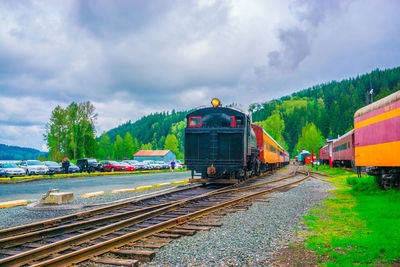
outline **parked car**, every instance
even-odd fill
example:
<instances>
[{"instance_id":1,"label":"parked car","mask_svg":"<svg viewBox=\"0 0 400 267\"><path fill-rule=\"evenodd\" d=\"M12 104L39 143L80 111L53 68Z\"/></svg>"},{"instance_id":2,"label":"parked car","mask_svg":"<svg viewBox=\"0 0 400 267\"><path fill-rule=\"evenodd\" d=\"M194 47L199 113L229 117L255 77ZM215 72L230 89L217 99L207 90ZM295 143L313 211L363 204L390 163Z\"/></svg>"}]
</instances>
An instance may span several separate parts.
<instances>
[{"instance_id":1,"label":"parked car","mask_svg":"<svg viewBox=\"0 0 400 267\"><path fill-rule=\"evenodd\" d=\"M177 166L180 166L180 168L184 168L185 166L185 165L182 161L178 160L175 161Z\"/></svg>"},{"instance_id":2,"label":"parked car","mask_svg":"<svg viewBox=\"0 0 400 267\"><path fill-rule=\"evenodd\" d=\"M77 166L80 168L81 172L89 172L87 173L98 171L105 171L104 165L100 163L96 160L98 159L90 158L83 158L77 160Z\"/></svg>"},{"instance_id":3,"label":"parked car","mask_svg":"<svg viewBox=\"0 0 400 267\"><path fill-rule=\"evenodd\" d=\"M81 172L80 168L76 165L71 162L70 163L69 170L68 168L69 173L77 173Z\"/></svg>"},{"instance_id":4,"label":"parked car","mask_svg":"<svg viewBox=\"0 0 400 267\"><path fill-rule=\"evenodd\" d=\"M161 169L169 169L170 167L171 166L167 163L163 161L156 161L156 163L161 165Z\"/></svg>"},{"instance_id":5,"label":"parked car","mask_svg":"<svg viewBox=\"0 0 400 267\"><path fill-rule=\"evenodd\" d=\"M142 163L136 160L123 160L125 161L121 161L127 163L135 167L136 170L141 170L145 169L145 164Z\"/></svg>"},{"instance_id":6,"label":"parked car","mask_svg":"<svg viewBox=\"0 0 400 267\"><path fill-rule=\"evenodd\" d=\"M175 161L175 169L179 169L184 168L184 167L180 161L176 160ZM171 165L171 161L169 164Z\"/></svg>"},{"instance_id":7,"label":"parked car","mask_svg":"<svg viewBox=\"0 0 400 267\"><path fill-rule=\"evenodd\" d=\"M14 163L0 163L0 170L3 170L0 172L0 176L7 177L25 176L25 171L17 165Z\"/></svg>"},{"instance_id":8,"label":"parked car","mask_svg":"<svg viewBox=\"0 0 400 267\"><path fill-rule=\"evenodd\" d=\"M115 161L101 161L103 162L99 162L104 166L105 171L111 171L109 172L120 171L125 171L125 166L124 166L119 163Z\"/></svg>"},{"instance_id":9,"label":"parked car","mask_svg":"<svg viewBox=\"0 0 400 267\"><path fill-rule=\"evenodd\" d=\"M49 169L48 174L60 174L64 172L64 170L60 164L56 162L52 161L45 161L44 163L48 168Z\"/></svg>"},{"instance_id":10,"label":"parked car","mask_svg":"<svg viewBox=\"0 0 400 267\"><path fill-rule=\"evenodd\" d=\"M157 161L150 160L146 160L142 162L149 165L153 168L151 169L155 169L160 170L162 167L162 165L155 162Z\"/></svg>"},{"instance_id":11,"label":"parked car","mask_svg":"<svg viewBox=\"0 0 400 267\"><path fill-rule=\"evenodd\" d=\"M6 177L6 171L2 168L0 168L0 177Z\"/></svg>"},{"instance_id":12,"label":"parked car","mask_svg":"<svg viewBox=\"0 0 400 267\"><path fill-rule=\"evenodd\" d=\"M142 162L143 166L144 166L144 170L153 170L154 169L153 166L147 163Z\"/></svg>"},{"instance_id":13,"label":"parked car","mask_svg":"<svg viewBox=\"0 0 400 267\"><path fill-rule=\"evenodd\" d=\"M126 172L127 171L136 171L136 167L135 169L134 165L132 165L126 162L120 162L119 164L123 166L124 166Z\"/></svg>"},{"instance_id":14,"label":"parked car","mask_svg":"<svg viewBox=\"0 0 400 267\"><path fill-rule=\"evenodd\" d=\"M48 173L49 172L49 168L42 162L38 160L25 160L20 162L19 167L22 168L27 176L32 175L43 175Z\"/></svg>"}]
</instances>

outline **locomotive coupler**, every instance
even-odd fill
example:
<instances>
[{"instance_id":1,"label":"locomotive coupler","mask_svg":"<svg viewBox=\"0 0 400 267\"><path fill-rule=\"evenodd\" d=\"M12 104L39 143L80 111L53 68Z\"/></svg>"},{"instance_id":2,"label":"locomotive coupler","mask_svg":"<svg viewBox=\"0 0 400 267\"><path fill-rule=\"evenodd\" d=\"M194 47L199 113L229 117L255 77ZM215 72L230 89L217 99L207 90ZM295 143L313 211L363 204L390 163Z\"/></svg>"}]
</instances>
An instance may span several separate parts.
<instances>
[{"instance_id":1,"label":"locomotive coupler","mask_svg":"<svg viewBox=\"0 0 400 267\"><path fill-rule=\"evenodd\" d=\"M214 166L213 167L213 163L211 166L207 168L207 175L210 176L214 176L216 174L216 170Z\"/></svg>"}]
</instances>

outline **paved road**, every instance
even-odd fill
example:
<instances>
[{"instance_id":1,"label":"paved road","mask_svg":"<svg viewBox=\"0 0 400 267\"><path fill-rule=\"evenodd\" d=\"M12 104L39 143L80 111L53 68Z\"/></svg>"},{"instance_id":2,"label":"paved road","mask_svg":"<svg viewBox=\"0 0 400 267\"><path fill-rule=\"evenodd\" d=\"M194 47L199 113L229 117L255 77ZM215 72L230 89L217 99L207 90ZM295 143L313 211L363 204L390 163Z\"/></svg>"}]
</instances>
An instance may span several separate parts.
<instances>
[{"instance_id":1,"label":"paved road","mask_svg":"<svg viewBox=\"0 0 400 267\"><path fill-rule=\"evenodd\" d=\"M133 175L107 176L89 177L81 178L61 179L37 181L18 184L0 184L0 202L5 201L21 199L34 200L40 199L42 194L46 192L50 189L57 188L64 192L74 192L74 195L80 195L83 193L100 191L109 192L115 189L130 188L145 185L153 185L166 182L178 181L190 178L190 172L184 172L182 173L163 173L155 174Z\"/></svg>"}]
</instances>

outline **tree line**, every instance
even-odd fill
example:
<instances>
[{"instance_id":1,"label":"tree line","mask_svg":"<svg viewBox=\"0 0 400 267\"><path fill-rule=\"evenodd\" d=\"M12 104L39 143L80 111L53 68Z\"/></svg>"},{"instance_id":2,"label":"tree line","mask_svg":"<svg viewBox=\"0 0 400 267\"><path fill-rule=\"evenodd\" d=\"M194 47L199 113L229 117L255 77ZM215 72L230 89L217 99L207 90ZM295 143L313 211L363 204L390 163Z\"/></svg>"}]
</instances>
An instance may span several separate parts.
<instances>
[{"instance_id":1,"label":"tree line","mask_svg":"<svg viewBox=\"0 0 400 267\"><path fill-rule=\"evenodd\" d=\"M345 133L353 128L353 116L356 110L370 103L371 99L370 90L374 89L372 95L374 102L400 89L400 67L386 70L376 70L370 73L354 78L317 85L281 98L263 103L256 103L249 106L253 121L261 124L274 139L293 155L297 153L304 148L307 150L316 149L325 143L326 138L335 138ZM53 111L49 122L46 127L45 139L50 150L49 157L56 160L61 159L64 155L74 159L85 156L106 159L112 158L116 159L131 158L133 154L139 150L164 149L172 150L181 160L184 156L184 132L186 124L185 118L189 111L175 112L177 111L156 113L145 116L134 122L129 121L107 132L96 138L94 124L97 118L93 105L88 102L79 104L71 103L65 110L58 106Z\"/></svg>"},{"instance_id":2,"label":"tree line","mask_svg":"<svg viewBox=\"0 0 400 267\"><path fill-rule=\"evenodd\" d=\"M103 133L99 138L96 138L95 124L98 116L93 105L89 101L78 104L74 102L65 108L58 106L53 110L49 121L46 125L46 131L44 135L44 139L49 149L49 159L59 161L64 157L75 159L86 157L95 157L101 159L114 159L118 160L127 159L132 159L134 154L140 150L151 150L160 149L171 150L179 159L183 159L183 143L185 124L185 112L170 112L157 113L146 116L134 123L128 122L108 132Z\"/></svg>"},{"instance_id":3,"label":"tree line","mask_svg":"<svg viewBox=\"0 0 400 267\"><path fill-rule=\"evenodd\" d=\"M304 148L308 150L315 149L325 144L326 138L336 138L344 134L353 128L354 121L353 117L356 110L370 103L372 99L376 101L395 92L400 90L400 67L386 70L376 70L364 75L354 78L317 85L281 98L260 104L257 103L250 105L249 110L252 114L253 120L262 124L265 128L277 141L281 140L291 154L295 154L299 151Z\"/></svg>"}]
</instances>

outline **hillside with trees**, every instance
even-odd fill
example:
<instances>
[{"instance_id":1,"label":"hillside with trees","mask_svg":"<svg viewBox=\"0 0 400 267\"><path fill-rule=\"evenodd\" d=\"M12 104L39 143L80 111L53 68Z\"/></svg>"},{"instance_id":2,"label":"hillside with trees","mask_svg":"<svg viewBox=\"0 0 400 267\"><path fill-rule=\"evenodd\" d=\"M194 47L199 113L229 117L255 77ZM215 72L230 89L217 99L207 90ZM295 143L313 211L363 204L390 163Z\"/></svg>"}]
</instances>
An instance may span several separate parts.
<instances>
[{"instance_id":1,"label":"hillside with trees","mask_svg":"<svg viewBox=\"0 0 400 267\"><path fill-rule=\"evenodd\" d=\"M9 146L4 144L0 144L0 160L19 160L30 159L34 159L38 158L42 156L47 156L48 153L44 152L42 152L36 149L23 147L15 146Z\"/></svg>"},{"instance_id":2,"label":"hillside with trees","mask_svg":"<svg viewBox=\"0 0 400 267\"><path fill-rule=\"evenodd\" d=\"M260 122L271 135L278 140L284 140L286 148L291 153L295 153L305 147L308 151L312 147L317 148L323 144L326 138L334 138L345 133L353 128L353 117L356 110L370 103L371 97L376 101L399 90L400 90L400 67L386 70L376 70L368 74L340 81L333 81L329 83L317 85L281 98L260 104L257 103L250 105L249 111L252 112L253 122ZM306 133L310 131L314 134L308 136L316 141L309 143L309 140L304 140L302 132ZM370 96L371 87L374 91Z\"/></svg>"},{"instance_id":3,"label":"hillside with trees","mask_svg":"<svg viewBox=\"0 0 400 267\"><path fill-rule=\"evenodd\" d=\"M249 111L252 115L253 122L261 124L273 138L283 145L286 150L293 155L304 148L307 150L316 149L325 143L326 138L334 138L345 133L353 128L353 116L356 110L370 103L372 98L376 101L400 89L400 67L386 70L376 70L371 73L340 81L334 81L314 86L281 98L263 103L250 104ZM156 149L168 149L173 151L181 160L184 156L184 131L186 123L185 118L189 111L155 113L143 117L135 122L129 121L95 138L95 124L97 116L90 101L78 104L72 103L65 109L58 107L54 109L46 129L45 139L50 150L49 158L58 160L65 155L72 159L85 156L103 159L115 159L120 160L126 158L131 159L134 153L141 149L145 150ZM373 87L372 95L369 93Z\"/></svg>"}]
</instances>

